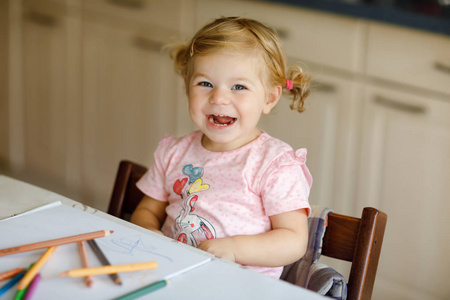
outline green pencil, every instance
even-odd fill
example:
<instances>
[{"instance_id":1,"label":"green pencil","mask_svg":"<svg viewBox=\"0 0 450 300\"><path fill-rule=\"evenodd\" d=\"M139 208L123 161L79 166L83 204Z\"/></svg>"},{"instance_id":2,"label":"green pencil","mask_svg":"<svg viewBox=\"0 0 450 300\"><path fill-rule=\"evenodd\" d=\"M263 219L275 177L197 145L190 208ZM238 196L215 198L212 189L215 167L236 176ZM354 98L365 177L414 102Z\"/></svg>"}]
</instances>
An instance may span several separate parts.
<instances>
[{"instance_id":1,"label":"green pencil","mask_svg":"<svg viewBox=\"0 0 450 300\"><path fill-rule=\"evenodd\" d=\"M14 300L22 300L25 295L25 293L27 290L27 288L22 288L24 289L18 289L15 295ZM33 267L35 263L31 263L29 267L26 272L27 272ZM24 277L26 274L27 273L24 273Z\"/></svg>"},{"instance_id":2,"label":"green pencil","mask_svg":"<svg viewBox=\"0 0 450 300\"><path fill-rule=\"evenodd\" d=\"M17 291L15 295L14 300L22 300L25 295L25 294L27 290L27 288L23 288L25 289L17 290Z\"/></svg>"},{"instance_id":3,"label":"green pencil","mask_svg":"<svg viewBox=\"0 0 450 300\"><path fill-rule=\"evenodd\" d=\"M130 300L135 299L144 295L150 293L159 289L162 288L168 284L168 280L163 280L156 282L142 288L129 293L125 295L119 297L114 300Z\"/></svg>"}]
</instances>

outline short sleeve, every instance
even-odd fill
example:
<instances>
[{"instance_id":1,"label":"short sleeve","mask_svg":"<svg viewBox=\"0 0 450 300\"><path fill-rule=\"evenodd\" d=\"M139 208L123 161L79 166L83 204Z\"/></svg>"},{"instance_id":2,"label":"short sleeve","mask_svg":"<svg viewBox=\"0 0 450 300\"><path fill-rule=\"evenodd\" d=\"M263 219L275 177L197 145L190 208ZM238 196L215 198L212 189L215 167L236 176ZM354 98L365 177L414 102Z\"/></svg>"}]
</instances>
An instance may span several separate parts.
<instances>
[{"instance_id":1,"label":"short sleeve","mask_svg":"<svg viewBox=\"0 0 450 300\"><path fill-rule=\"evenodd\" d=\"M162 138L154 154L154 162L149 169L144 175L135 185L146 195L160 201L167 201L168 197L168 194L165 188L165 171L167 167L167 155L168 151L171 147L175 141L175 137L167 135Z\"/></svg>"},{"instance_id":2,"label":"short sleeve","mask_svg":"<svg viewBox=\"0 0 450 300\"><path fill-rule=\"evenodd\" d=\"M308 199L312 182L312 177L306 165L306 149L303 148L296 151L287 151L277 157L268 167L261 181L261 195L266 215L270 216L273 215L295 210L305 208L309 217L311 211Z\"/></svg>"}]
</instances>

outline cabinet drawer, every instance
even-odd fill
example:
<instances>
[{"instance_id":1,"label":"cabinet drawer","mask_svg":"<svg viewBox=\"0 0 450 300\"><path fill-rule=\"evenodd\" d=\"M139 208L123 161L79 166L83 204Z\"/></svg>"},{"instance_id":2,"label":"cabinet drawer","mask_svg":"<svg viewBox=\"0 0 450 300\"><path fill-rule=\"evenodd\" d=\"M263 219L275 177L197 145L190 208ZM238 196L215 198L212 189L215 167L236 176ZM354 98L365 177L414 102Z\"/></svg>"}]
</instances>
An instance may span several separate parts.
<instances>
[{"instance_id":1,"label":"cabinet drawer","mask_svg":"<svg viewBox=\"0 0 450 300\"><path fill-rule=\"evenodd\" d=\"M180 30L182 19L181 15L182 11L181 6L181 0L173 0L169 1L163 0L91 0L83 2L85 13L104 14L117 19L160 27L176 30Z\"/></svg>"},{"instance_id":2,"label":"cabinet drawer","mask_svg":"<svg viewBox=\"0 0 450 300\"><path fill-rule=\"evenodd\" d=\"M446 36L423 32L405 28L381 24L373 23L369 25L367 71L368 75L396 82L450 94L450 38Z\"/></svg>"},{"instance_id":3,"label":"cabinet drawer","mask_svg":"<svg viewBox=\"0 0 450 300\"><path fill-rule=\"evenodd\" d=\"M257 1L215 1L199 0L197 6L196 27L199 28L214 18L225 16L239 16L253 18L276 30L282 39L285 52L289 57L300 60L306 63L311 62L322 65L326 65L340 69L355 72L359 70L362 64L362 50L364 27L361 22L353 18L343 17L328 13L324 13L281 4L264 3Z\"/></svg>"},{"instance_id":4,"label":"cabinet drawer","mask_svg":"<svg viewBox=\"0 0 450 300\"><path fill-rule=\"evenodd\" d=\"M43 0L39 1L27 0L23 0L22 5L23 3L22 10L24 14L24 18L37 24L50 26L56 24L56 18L63 16L67 14L69 8L67 4L63 1L57 0Z\"/></svg>"}]
</instances>

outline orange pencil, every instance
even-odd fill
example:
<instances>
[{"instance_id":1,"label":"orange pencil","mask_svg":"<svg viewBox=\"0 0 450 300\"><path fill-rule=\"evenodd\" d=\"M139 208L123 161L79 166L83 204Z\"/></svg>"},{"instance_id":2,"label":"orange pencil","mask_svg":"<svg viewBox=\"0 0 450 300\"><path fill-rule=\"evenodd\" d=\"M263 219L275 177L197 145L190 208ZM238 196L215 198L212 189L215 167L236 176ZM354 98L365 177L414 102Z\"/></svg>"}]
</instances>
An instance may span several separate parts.
<instances>
[{"instance_id":1,"label":"orange pencil","mask_svg":"<svg viewBox=\"0 0 450 300\"><path fill-rule=\"evenodd\" d=\"M0 251L0 257L3 256L41 249L56 246L72 243L103 237L107 236L114 232L109 230L103 230L99 231L87 233L66 237L35 243L8 248L2 249Z\"/></svg>"},{"instance_id":2,"label":"orange pencil","mask_svg":"<svg viewBox=\"0 0 450 300\"><path fill-rule=\"evenodd\" d=\"M79 277L99 275L103 275L115 273L127 272L131 272L145 270L154 269L158 267L157 261L152 261L150 262L136 263L132 264L116 265L112 265L97 267L77 269L70 270L66 272L60 274L61 277L67 276L72 277Z\"/></svg>"},{"instance_id":3,"label":"orange pencil","mask_svg":"<svg viewBox=\"0 0 450 300\"><path fill-rule=\"evenodd\" d=\"M83 241L79 242L78 243L78 248L82 262L82 264L84 268L88 268L89 267L87 253L85 245ZM85 278L85 282L88 287L91 287L93 283L92 278L91 276L86 276Z\"/></svg>"},{"instance_id":4,"label":"orange pencil","mask_svg":"<svg viewBox=\"0 0 450 300\"><path fill-rule=\"evenodd\" d=\"M20 273L25 271L25 268L17 268L15 269L0 273L0 281L8 279L13 277Z\"/></svg>"}]
</instances>

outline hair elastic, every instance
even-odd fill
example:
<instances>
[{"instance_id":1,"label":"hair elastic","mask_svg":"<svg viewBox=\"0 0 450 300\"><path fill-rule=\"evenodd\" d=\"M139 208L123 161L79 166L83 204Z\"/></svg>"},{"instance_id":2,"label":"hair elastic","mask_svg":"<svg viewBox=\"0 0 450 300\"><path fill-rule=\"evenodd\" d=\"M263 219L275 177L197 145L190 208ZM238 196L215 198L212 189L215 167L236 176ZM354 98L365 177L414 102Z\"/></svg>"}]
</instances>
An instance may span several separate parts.
<instances>
[{"instance_id":1,"label":"hair elastic","mask_svg":"<svg viewBox=\"0 0 450 300\"><path fill-rule=\"evenodd\" d=\"M292 90L293 88L293 84L291 80L290 79L286 79L286 87L288 90Z\"/></svg>"}]
</instances>

